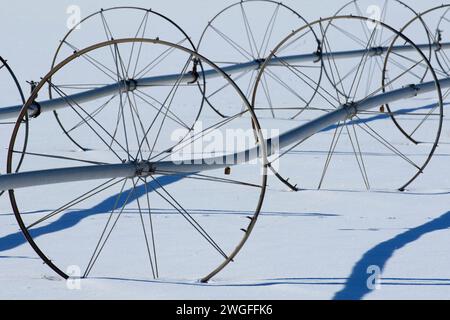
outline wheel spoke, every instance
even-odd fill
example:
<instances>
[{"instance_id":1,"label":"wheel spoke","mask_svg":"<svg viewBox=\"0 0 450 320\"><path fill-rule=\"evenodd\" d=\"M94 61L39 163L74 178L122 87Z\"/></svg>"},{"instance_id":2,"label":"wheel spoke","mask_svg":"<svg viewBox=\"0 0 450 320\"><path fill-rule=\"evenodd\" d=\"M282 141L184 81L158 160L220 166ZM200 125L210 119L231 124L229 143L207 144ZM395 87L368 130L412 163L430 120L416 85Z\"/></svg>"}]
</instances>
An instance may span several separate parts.
<instances>
[{"instance_id":1,"label":"wheel spoke","mask_svg":"<svg viewBox=\"0 0 450 320\"><path fill-rule=\"evenodd\" d=\"M166 159L175 153L187 147L200 139L204 138L206 135L214 130L217 130L231 122L237 118L241 117L244 114L248 112L248 110L240 112L230 117L224 119L213 125L206 128L199 132L195 132L194 134L189 136L189 140L184 139L179 142L173 147L171 148L171 152L162 158L157 161L162 161ZM151 157L149 160L150 161L156 162L156 158L157 158L168 151L163 151Z\"/></svg>"},{"instance_id":2,"label":"wheel spoke","mask_svg":"<svg viewBox=\"0 0 450 320\"><path fill-rule=\"evenodd\" d=\"M170 47L164 50L155 58L137 73L133 77L136 81L136 79L140 79L144 77L151 71L156 67L163 61L170 56L170 54L176 51L175 47ZM187 39L188 38L183 38L182 40L177 42L176 44L178 45L182 45Z\"/></svg>"},{"instance_id":3,"label":"wheel spoke","mask_svg":"<svg viewBox=\"0 0 450 320\"><path fill-rule=\"evenodd\" d=\"M384 138L378 133L372 127L365 123L363 123L363 125L356 123L356 125L382 145L408 163L415 168L419 170L421 170L420 166L410 159ZM361 120L360 118L356 116L359 120Z\"/></svg>"},{"instance_id":4,"label":"wheel spoke","mask_svg":"<svg viewBox=\"0 0 450 320\"><path fill-rule=\"evenodd\" d=\"M222 32L217 28L210 24L211 29L215 31L218 35L222 37L227 43L231 45L233 49L234 49L241 55L247 60L245 61L250 61L254 59L253 55L238 44Z\"/></svg>"},{"instance_id":5,"label":"wheel spoke","mask_svg":"<svg viewBox=\"0 0 450 320\"><path fill-rule=\"evenodd\" d=\"M115 81L116 73L112 70L96 59L92 57L88 54L84 54L86 55L82 55L82 58L88 62L98 70L108 77L114 81ZM66 40L64 40L64 44L65 43L73 50L77 52L79 51L79 48L78 48L70 43Z\"/></svg>"},{"instance_id":6,"label":"wheel spoke","mask_svg":"<svg viewBox=\"0 0 450 320\"><path fill-rule=\"evenodd\" d=\"M66 130L68 134L75 130L81 127L85 122L87 122L91 121L89 120L94 118L104 110L106 106L108 106L112 100L113 100L118 96L115 94L103 104L98 108L91 113L90 113L88 117L83 117L83 119L74 126L68 130Z\"/></svg>"},{"instance_id":7,"label":"wheel spoke","mask_svg":"<svg viewBox=\"0 0 450 320\"><path fill-rule=\"evenodd\" d=\"M367 190L370 190L370 185L365 164L362 153L361 149L355 128L355 126L352 122L352 126L354 137L352 137L352 134L350 129L349 131L348 125L345 125L348 136L351 143L352 149L355 156L356 161L361 174L362 178Z\"/></svg>"},{"instance_id":8,"label":"wheel spoke","mask_svg":"<svg viewBox=\"0 0 450 320\"><path fill-rule=\"evenodd\" d=\"M148 185L148 181L147 178L144 178L144 185L145 189L146 197L148 212L148 216L151 234L152 246L153 255L154 259L154 266L156 277L159 277L158 262L156 248L156 240L154 230L154 226L151 207L150 203L149 192L147 185Z\"/></svg>"},{"instance_id":9,"label":"wheel spoke","mask_svg":"<svg viewBox=\"0 0 450 320\"><path fill-rule=\"evenodd\" d=\"M167 103L167 110L164 112L162 120L152 146L151 150L150 150L148 159L150 159L155 149L158 140L160 136L166 119L167 119L168 111L171 109L172 103L179 88L179 85L187 72L187 70L194 57L190 56L183 68L181 73L176 82L174 86L170 91L168 95L158 113L155 119L160 115L163 108ZM145 138L150 131L150 130L153 125L153 122L149 129L146 133Z\"/></svg>"},{"instance_id":10,"label":"wheel spoke","mask_svg":"<svg viewBox=\"0 0 450 320\"><path fill-rule=\"evenodd\" d=\"M265 57L271 40L278 16L280 8L281 8L281 4L278 4L275 8L275 9L267 26L262 40L261 45L258 51L258 56L263 57Z\"/></svg>"},{"instance_id":11,"label":"wheel spoke","mask_svg":"<svg viewBox=\"0 0 450 320\"><path fill-rule=\"evenodd\" d=\"M119 104L123 128L124 137L125 141L125 145L128 158L128 161L130 161L132 157L130 153L130 149L129 145L128 134L125 115L125 109L123 97L123 93L119 91L119 98L120 104ZM124 64L121 57L117 43L114 46L114 57L117 73L117 80L119 83L125 81L128 77L124 72ZM120 62L120 67L119 65Z\"/></svg>"},{"instance_id":12,"label":"wheel spoke","mask_svg":"<svg viewBox=\"0 0 450 320\"><path fill-rule=\"evenodd\" d=\"M28 155L32 156L48 158L60 160L66 160L80 162L88 164L104 165L109 163L94 161L93 161L82 159L72 157L60 156L50 154L38 153L23 151L12 150L11 152L17 154Z\"/></svg>"},{"instance_id":13,"label":"wheel spoke","mask_svg":"<svg viewBox=\"0 0 450 320\"><path fill-rule=\"evenodd\" d=\"M245 28L249 46L253 59L255 60L259 58L257 50L258 50L258 47L255 40L254 35L251 28L245 9L242 3L240 3L241 12Z\"/></svg>"},{"instance_id":14,"label":"wheel spoke","mask_svg":"<svg viewBox=\"0 0 450 320\"><path fill-rule=\"evenodd\" d=\"M177 212L181 214L184 219L207 241L216 251L226 259L229 259L225 253L216 242L205 230L189 213L166 189L159 181L152 176L150 176L152 179L164 193L159 192L158 189L152 187L153 191L155 192L177 211Z\"/></svg>"},{"instance_id":15,"label":"wheel spoke","mask_svg":"<svg viewBox=\"0 0 450 320\"><path fill-rule=\"evenodd\" d=\"M337 145L341 136L345 123L342 126L340 122L337 125L335 130L333 136L324 166L318 187L319 191L321 189L327 172L333 156Z\"/></svg>"},{"instance_id":16,"label":"wheel spoke","mask_svg":"<svg viewBox=\"0 0 450 320\"><path fill-rule=\"evenodd\" d=\"M161 107L161 105L164 109L164 110L168 112L168 118L184 128L188 130L192 129L180 118L174 113L172 111L168 110L166 106L162 103L153 97L143 91L142 91L138 89L133 92L139 99L140 99L152 108L156 110L157 112L160 109L147 99L151 99Z\"/></svg>"},{"instance_id":17,"label":"wheel spoke","mask_svg":"<svg viewBox=\"0 0 450 320\"><path fill-rule=\"evenodd\" d=\"M75 106L88 116L88 118L103 130L107 135L111 137L116 144L124 151L127 152L127 150L112 136L110 134L106 129L93 118L89 117L89 113L86 112L77 102L72 99L62 90L52 84L50 80L46 81L49 83L51 87L55 89L59 96L65 100L69 106L78 116L82 120L85 118L80 113L75 107ZM116 155L117 158L121 161L123 160L112 148L104 139L91 125L91 124L84 120L85 123L95 134L108 148L112 152Z\"/></svg>"},{"instance_id":18,"label":"wheel spoke","mask_svg":"<svg viewBox=\"0 0 450 320\"><path fill-rule=\"evenodd\" d=\"M145 241L145 245L146 247L150 265L152 273L154 279L156 279L157 275L156 276L155 268L153 264L152 255L150 247L149 240L147 235L147 231L145 226L143 214L139 198L136 199L139 213L140 220L142 228ZM148 207L148 208L150 212L150 207ZM134 184L134 179L133 182Z\"/></svg>"},{"instance_id":19,"label":"wheel spoke","mask_svg":"<svg viewBox=\"0 0 450 320\"><path fill-rule=\"evenodd\" d=\"M330 94L327 89L324 88L318 83L313 79L305 74L300 70L296 68L292 68L289 64L285 62L281 59L280 61L287 67L287 69L303 82L305 84L311 88L311 89L316 90L311 84L312 83L316 85L317 85L317 89L316 93L318 94L326 101L332 106L335 107L335 103L331 102L328 98L335 100L335 102L340 104L340 103L339 99ZM269 74L273 74L273 72L268 69L265 70L267 70ZM326 97L325 96L326 94L329 98ZM302 78L305 77L306 79Z\"/></svg>"},{"instance_id":20,"label":"wheel spoke","mask_svg":"<svg viewBox=\"0 0 450 320\"><path fill-rule=\"evenodd\" d=\"M372 33L371 32L370 38L365 49L365 51L358 65L358 68L356 72L355 78L354 78L349 91L349 97L353 97L353 99L355 99L365 68L367 61L368 57L369 58L368 54L370 51L371 46L373 41L374 41L376 33L376 29L375 27ZM355 87L355 92L353 96L352 94L353 90ZM359 78L358 82L357 78ZM356 88L355 86L356 83Z\"/></svg>"},{"instance_id":21,"label":"wheel spoke","mask_svg":"<svg viewBox=\"0 0 450 320\"><path fill-rule=\"evenodd\" d=\"M257 188L261 188L261 186L259 185L243 181L236 180L232 179L227 179L225 178L202 174L197 173L195 174L190 174L189 176L185 176L184 179L190 179L194 180L207 181L221 183L238 185L243 186L245 186ZM160 170L156 170L155 172L156 174L167 175L180 175L181 173L176 171Z\"/></svg>"},{"instance_id":22,"label":"wheel spoke","mask_svg":"<svg viewBox=\"0 0 450 320\"><path fill-rule=\"evenodd\" d=\"M139 35L141 38L145 38L149 16L150 11L146 11L142 19L134 36L136 39ZM126 69L126 73L130 75L130 70L132 62L136 44L137 43L133 42L131 50L128 61L128 64ZM135 72L139 63L142 47L142 41L139 45L138 52L137 56L133 73L133 77L134 79Z\"/></svg>"}]
</instances>

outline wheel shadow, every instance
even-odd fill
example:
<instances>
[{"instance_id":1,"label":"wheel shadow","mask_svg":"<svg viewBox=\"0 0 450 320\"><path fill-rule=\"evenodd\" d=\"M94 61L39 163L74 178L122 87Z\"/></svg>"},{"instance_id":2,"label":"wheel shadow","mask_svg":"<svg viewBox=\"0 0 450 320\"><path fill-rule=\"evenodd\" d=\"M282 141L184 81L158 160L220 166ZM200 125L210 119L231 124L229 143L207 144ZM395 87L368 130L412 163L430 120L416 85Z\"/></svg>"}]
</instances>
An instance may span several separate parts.
<instances>
[{"instance_id":1,"label":"wheel shadow","mask_svg":"<svg viewBox=\"0 0 450 320\"><path fill-rule=\"evenodd\" d=\"M367 286L367 280L369 276L366 269L370 266L378 266L382 272L388 261L393 255L397 251L409 244L418 240L425 235L433 232L450 228L450 211L435 219L417 227L411 229L377 245L365 253L358 262L356 262L348 279L345 283L344 288L334 295L334 300L360 300L373 291Z\"/></svg>"},{"instance_id":2,"label":"wheel shadow","mask_svg":"<svg viewBox=\"0 0 450 320\"><path fill-rule=\"evenodd\" d=\"M37 237L71 228L86 218L110 212L114 207L119 208L127 204L131 203L145 195L146 190L150 192L179 181L186 177L186 175L170 175L157 178L158 182L154 181L147 182L147 186L143 185L136 187L134 192L129 196L131 189L125 190L117 203L117 194L110 197L90 208L71 211L66 213L53 222L47 225L33 229L30 232L33 237ZM0 237L0 252L13 249L27 242L21 231ZM337 214L307 213L285 212L266 211L261 213L261 215L268 216L299 217L337 217ZM224 210L205 210L195 209L193 214L206 215L249 215L251 212ZM174 215L179 214L178 211L157 209L153 212L157 214ZM40 210L42 211L29 212L25 214L31 214L52 211L50 210ZM131 209L123 211L127 213L139 213L134 209ZM0 256L1 259L7 256Z\"/></svg>"},{"instance_id":3,"label":"wheel shadow","mask_svg":"<svg viewBox=\"0 0 450 320\"><path fill-rule=\"evenodd\" d=\"M66 213L50 224L30 230L30 234L34 237L37 237L51 233L58 232L73 227L86 218L107 213L111 211L115 207L119 208L127 204L131 203L145 195L146 191L151 192L160 188L171 184L181 180L187 176L185 175L170 175L157 178L157 182L153 181L148 182L147 185L143 184L135 188L133 193L131 188L123 191L121 198L117 201L118 194L109 197L103 201L92 207L87 209L72 211ZM0 252L10 250L26 243L27 242L21 231L19 231L0 238Z\"/></svg>"}]
</instances>

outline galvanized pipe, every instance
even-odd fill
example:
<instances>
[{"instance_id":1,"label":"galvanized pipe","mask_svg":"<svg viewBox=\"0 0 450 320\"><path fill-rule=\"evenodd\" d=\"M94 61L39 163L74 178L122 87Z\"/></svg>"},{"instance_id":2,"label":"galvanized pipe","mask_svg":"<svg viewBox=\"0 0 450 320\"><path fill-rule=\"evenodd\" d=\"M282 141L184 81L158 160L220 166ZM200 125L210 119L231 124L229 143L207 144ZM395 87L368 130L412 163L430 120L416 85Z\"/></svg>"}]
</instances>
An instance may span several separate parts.
<instances>
[{"instance_id":1,"label":"galvanized pipe","mask_svg":"<svg viewBox=\"0 0 450 320\"><path fill-rule=\"evenodd\" d=\"M8 174L0 176L0 191L5 190L58 183L99 179L128 178L153 174L193 173L224 168L248 162L257 158L260 150L256 147L234 154L216 157L190 160L181 163L172 161L129 163L110 165L103 165L85 166ZM329 126L352 117L359 112L366 111L378 106L413 97L436 90L436 83L432 81L423 84L413 85L372 96L361 101L342 106L311 121L286 132L275 139L269 139L265 141L268 155L273 154L276 150L285 148L308 138ZM450 88L450 78L439 80L441 88Z\"/></svg>"},{"instance_id":2,"label":"galvanized pipe","mask_svg":"<svg viewBox=\"0 0 450 320\"><path fill-rule=\"evenodd\" d=\"M137 88L142 88L150 86L167 85L175 84L178 81L185 83L195 81L195 77L192 73L188 73L183 76L177 74L156 76L138 79L131 81L125 81L113 84L64 97L56 98L51 100L41 101L29 108L29 116L32 117L38 114L69 107L67 101L76 104L80 104L90 101L109 96L120 91L131 91ZM279 65L282 63L300 63L317 61L320 57L316 52L311 54L293 55L273 58L270 65ZM249 70L258 70L263 62L258 60L229 66L222 68L225 73L231 75ZM359 57L367 52L367 50L352 50L330 53L323 53L322 58L332 57L337 60ZM5 107L0 108L0 120L14 119L19 115L22 105ZM418 50L414 47L409 45L391 47L393 51L398 53ZM374 56L384 54L390 47L374 47L369 49L370 54ZM221 75L215 69L205 70L203 74L206 79L211 79ZM450 43L433 44L431 49L438 49L438 45L441 50L450 49ZM426 49L430 48L429 43L416 46L420 49Z\"/></svg>"}]
</instances>

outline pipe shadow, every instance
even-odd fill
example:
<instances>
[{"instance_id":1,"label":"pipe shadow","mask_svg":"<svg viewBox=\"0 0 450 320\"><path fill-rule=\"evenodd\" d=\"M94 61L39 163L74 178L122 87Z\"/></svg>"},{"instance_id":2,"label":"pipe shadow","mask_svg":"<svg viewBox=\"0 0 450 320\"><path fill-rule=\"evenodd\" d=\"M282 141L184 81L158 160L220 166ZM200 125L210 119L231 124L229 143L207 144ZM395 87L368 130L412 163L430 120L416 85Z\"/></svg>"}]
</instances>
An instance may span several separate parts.
<instances>
[{"instance_id":1,"label":"pipe shadow","mask_svg":"<svg viewBox=\"0 0 450 320\"><path fill-rule=\"evenodd\" d=\"M240 283L238 282L232 283L234 282L211 281L207 283L203 283L199 281L173 280L171 279L159 279L155 280L149 279L124 278L118 277L91 277L88 279L80 279L83 281L101 281L101 280L122 282L141 283L145 283L159 285L171 285L197 287L222 288L235 288L242 287L246 288L259 287L286 286L343 286L349 278L331 277L306 277L280 278L264 279ZM381 285L400 286L450 286L450 279L440 278L384 278Z\"/></svg>"},{"instance_id":2,"label":"pipe shadow","mask_svg":"<svg viewBox=\"0 0 450 320\"><path fill-rule=\"evenodd\" d=\"M273 217L316 217L320 218L335 217L339 217L342 215L336 214L327 213L309 212L301 212L275 211L261 211L260 216ZM189 214L193 216L197 215L202 216L215 216L222 215L231 216L233 215L246 217L250 215L254 214L254 211L236 210L202 209L189 209ZM157 215L177 215L180 213L178 211L170 209L166 209L152 208L152 214ZM139 214L139 209L137 208L124 209L124 213L131 214Z\"/></svg>"},{"instance_id":3,"label":"pipe shadow","mask_svg":"<svg viewBox=\"0 0 450 320\"><path fill-rule=\"evenodd\" d=\"M30 230L30 234L35 238L47 234L52 233L71 228L86 218L110 212L115 207L119 208L134 201L139 198L145 195L147 190L151 192L164 186L174 183L186 177L186 175L170 175L168 176L158 177L157 181L151 181L147 183L136 187L132 193L132 188L124 191L118 200L118 194L109 197L103 201L92 207L87 209L71 211L66 213L53 222L47 225ZM13 249L27 242L21 231L19 231L0 238L0 252L1 252Z\"/></svg>"},{"instance_id":4,"label":"pipe shadow","mask_svg":"<svg viewBox=\"0 0 450 320\"><path fill-rule=\"evenodd\" d=\"M353 267L351 274L345 284L344 288L336 293L334 297L335 300L359 300L363 298L372 291L367 285L368 274L366 269L370 266L378 266L382 272L388 261L396 251L417 240L429 233L450 228L450 211L435 219L417 227L411 229L377 245L365 253L357 263Z\"/></svg>"}]
</instances>

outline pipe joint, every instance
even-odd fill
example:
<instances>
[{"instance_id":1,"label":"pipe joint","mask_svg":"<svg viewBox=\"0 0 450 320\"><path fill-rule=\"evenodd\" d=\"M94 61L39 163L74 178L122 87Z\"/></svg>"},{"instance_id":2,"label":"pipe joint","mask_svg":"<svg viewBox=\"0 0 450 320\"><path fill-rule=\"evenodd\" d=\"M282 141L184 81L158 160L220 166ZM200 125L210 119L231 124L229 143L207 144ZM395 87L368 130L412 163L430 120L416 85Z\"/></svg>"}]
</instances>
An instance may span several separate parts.
<instances>
[{"instance_id":1,"label":"pipe joint","mask_svg":"<svg viewBox=\"0 0 450 320\"><path fill-rule=\"evenodd\" d=\"M254 60L254 61L258 66L257 68L258 70L261 69L262 65L266 62L266 59L262 58L259 59Z\"/></svg>"},{"instance_id":2,"label":"pipe joint","mask_svg":"<svg viewBox=\"0 0 450 320\"><path fill-rule=\"evenodd\" d=\"M380 56L384 53L384 48L380 46L381 47L372 47L370 50L370 55L371 57Z\"/></svg>"},{"instance_id":3,"label":"pipe joint","mask_svg":"<svg viewBox=\"0 0 450 320\"><path fill-rule=\"evenodd\" d=\"M412 84L408 86L407 87L412 89L414 92L414 97L419 95L420 87L414 84Z\"/></svg>"},{"instance_id":4,"label":"pipe joint","mask_svg":"<svg viewBox=\"0 0 450 320\"><path fill-rule=\"evenodd\" d=\"M347 119L351 119L356 116L358 111L357 106L358 105L354 102L349 102L351 103L347 103L342 107L346 110L347 114Z\"/></svg>"},{"instance_id":5,"label":"pipe joint","mask_svg":"<svg viewBox=\"0 0 450 320\"><path fill-rule=\"evenodd\" d=\"M137 89L137 85L138 85L137 81L133 79L127 79L129 80L125 80L125 85L126 89L128 92L132 92Z\"/></svg>"}]
</instances>

